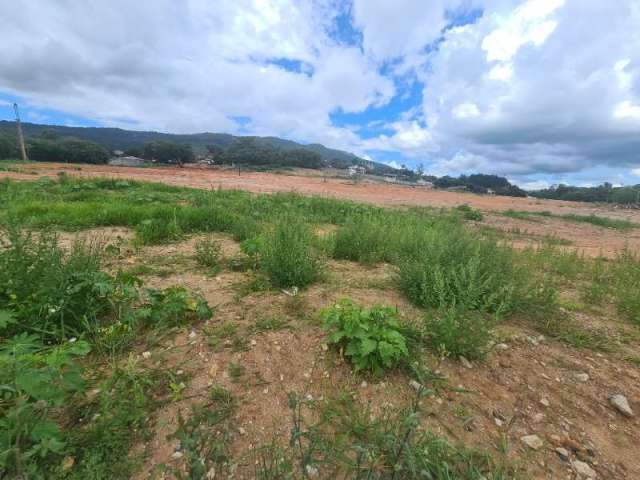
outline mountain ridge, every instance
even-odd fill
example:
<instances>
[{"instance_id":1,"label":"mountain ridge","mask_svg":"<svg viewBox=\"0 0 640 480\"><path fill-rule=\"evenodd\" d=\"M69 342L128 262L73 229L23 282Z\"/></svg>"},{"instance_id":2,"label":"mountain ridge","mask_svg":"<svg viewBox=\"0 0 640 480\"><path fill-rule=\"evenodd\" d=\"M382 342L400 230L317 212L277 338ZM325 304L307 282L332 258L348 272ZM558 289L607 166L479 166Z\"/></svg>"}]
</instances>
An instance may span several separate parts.
<instances>
[{"instance_id":1,"label":"mountain ridge","mask_svg":"<svg viewBox=\"0 0 640 480\"><path fill-rule=\"evenodd\" d=\"M139 147L149 142L160 141L191 145L196 151L204 152L207 145L216 145L226 149L236 138L251 138L260 144L267 145L285 150L302 149L317 152L326 165L339 165L342 169L352 165L368 166L382 172L392 173L399 170L386 164L365 159L347 151L331 148L318 143L305 144L274 136L247 136L210 132L202 132L190 134L177 134L152 131L122 129L118 127L76 127L22 122L23 133L28 137L40 135L43 131L49 131L63 137L73 137L98 143L112 150L125 150L135 147ZM0 120L0 132L15 132L15 121Z\"/></svg>"}]
</instances>

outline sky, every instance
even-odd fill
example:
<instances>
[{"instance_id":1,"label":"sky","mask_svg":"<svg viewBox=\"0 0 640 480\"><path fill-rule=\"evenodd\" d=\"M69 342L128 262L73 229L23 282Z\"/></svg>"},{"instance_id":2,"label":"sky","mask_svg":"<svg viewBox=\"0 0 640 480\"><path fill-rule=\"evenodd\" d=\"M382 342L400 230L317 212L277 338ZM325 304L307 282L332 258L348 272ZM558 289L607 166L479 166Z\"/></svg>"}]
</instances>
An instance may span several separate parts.
<instances>
[{"instance_id":1,"label":"sky","mask_svg":"<svg viewBox=\"0 0 640 480\"><path fill-rule=\"evenodd\" d=\"M177 133L222 132L244 135L270 135L347 150L369 159L414 168L422 164L426 173L438 175L482 172L503 175L524 188L539 188L558 183L596 185L605 181L624 185L640 183L640 0L183 0L15 0L0 2L0 119L13 119L12 102L19 102L24 121L65 125L106 126Z\"/></svg>"}]
</instances>

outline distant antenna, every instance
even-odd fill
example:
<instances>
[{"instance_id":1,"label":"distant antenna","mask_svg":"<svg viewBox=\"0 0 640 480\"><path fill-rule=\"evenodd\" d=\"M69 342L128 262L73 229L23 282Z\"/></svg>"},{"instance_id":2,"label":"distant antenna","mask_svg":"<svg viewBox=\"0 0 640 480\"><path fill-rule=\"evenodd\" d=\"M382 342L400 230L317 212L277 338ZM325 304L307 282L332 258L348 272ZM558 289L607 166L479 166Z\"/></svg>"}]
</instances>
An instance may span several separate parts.
<instances>
[{"instance_id":1,"label":"distant antenna","mask_svg":"<svg viewBox=\"0 0 640 480\"><path fill-rule=\"evenodd\" d=\"M18 104L14 103L13 107L15 112L16 122L17 133L18 141L21 152L22 158L25 163L28 159L27 157L26 150L24 140L21 124L19 113Z\"/></svg>"}]
</instances>

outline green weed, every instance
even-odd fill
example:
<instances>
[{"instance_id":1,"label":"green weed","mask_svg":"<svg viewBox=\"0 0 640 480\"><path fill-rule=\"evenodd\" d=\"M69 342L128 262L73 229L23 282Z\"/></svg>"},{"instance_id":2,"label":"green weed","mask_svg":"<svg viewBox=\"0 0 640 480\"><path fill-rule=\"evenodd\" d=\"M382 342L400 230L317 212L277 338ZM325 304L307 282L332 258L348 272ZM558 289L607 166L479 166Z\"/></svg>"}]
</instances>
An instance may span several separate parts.
<instances>
[{"instance_id":1,"label":"green weed","mask_svg":"<svg viewBox=\"0 0 640 480\"><path fill-rule=\"evenodd\" d=\"M327 341L340 348L353 364L356 370L368 370L379 376L386 369L392 368L408 361L409 353L405 338L401 332L396 311L392 308L376 306L370 309L364 309L350 301L346 299L329 309L325 310L321 314L325 329L331 331Z\"/></svg>"},{"instance_id":2,"label":"green weed","mask_svg":"<svg viewBox=\"0 0 640 480\"><path fill-rule=\"evenodd\" d=\"M201 266L209 268L215 268L219 267L222 254L220 243L211 237L199 240L195 245L195 256L196 260Z\"/></svg>"},{"instance_id":3,"label":"green weed","mask_svg":"<svg viewBox=\"0 0 640 480\"><path fill-rule=\"evenodd\" d=\"M296 286L302 288L307 286L319 278L321 271L321 265L317 255L312 248L312 240L313 234L308 226L300 220L291 216L280 219L265 235L264 241L260 247L260 266L268 276L271 283L277 287L286 288Z\"/></svg>"}]
</instances>

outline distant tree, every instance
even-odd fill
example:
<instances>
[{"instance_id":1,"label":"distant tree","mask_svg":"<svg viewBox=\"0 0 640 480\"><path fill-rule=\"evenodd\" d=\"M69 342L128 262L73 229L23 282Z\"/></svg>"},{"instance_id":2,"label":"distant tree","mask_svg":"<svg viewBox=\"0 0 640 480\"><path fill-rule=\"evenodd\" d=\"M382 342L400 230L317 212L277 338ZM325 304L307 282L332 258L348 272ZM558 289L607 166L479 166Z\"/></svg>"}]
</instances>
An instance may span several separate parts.
<instances>
[{"instance_id":1,"label":"distant tree","mask_svg":"<svg viewBox=\"0 0 640 480\"><path fill-rule=\"evenodd\" d=\"M12 135L0 133L0 159L18 158L19 154L16 144L16 138Z\"/></svg>"},{"instance_id":2,"label":"distant tree","mask_svg":"<svg viewBox=\"0 0 640 480\"><path fill-rule=\"evenodd\" d=\"M87 141L69 138L56 140L51 140L35 137L27 139L27 143L30 159L37 161L48 162L82 163L101 164L107 163L109 159L109 151L104 147L96 143Z\"/></svg>"},{"instance_id":3,"label":"distant tree","mask_svg":"<svg viewBox=\"0 0 640 480\"><path fill-rule=\"evenodd\" d=\"M180 167L185 163L189 163L195 161L195 157L191 145L178 144L162 141L155 141L145 144L142 150L142 157L148 160L154 160L161 163L177 163Z\"/></svg>"},{"instance_id":4,"label":"distant tree","mask_svg":"<svg viewBox=\"0 0 640 480\"><path fill-rule=\"evenodd\" d=\"M423 163L419 163L416 169L416 173L420 176L423 176L424 174L424 167Z\"/></svg>"},{"instance_id":5,"label":"distant tree","mask_svg":"<svg viewBox=\"0 0 640 480\"><path fill-rule=\"evenodd\" d=\"M212 144L208 144L210 145L206 145L206 149L213 159L217 159L223 155L225 151L224 148L218 145Z\"/></svg>"}]
</instances>

